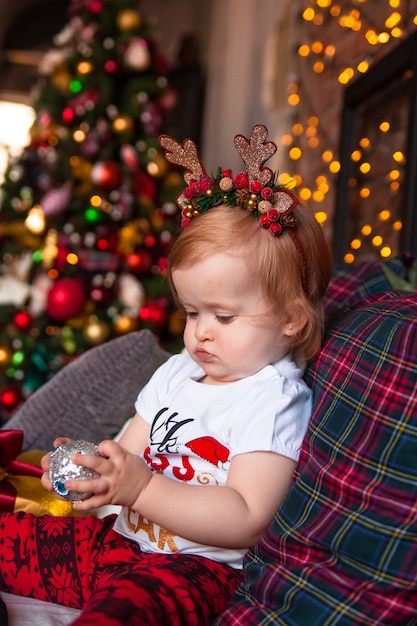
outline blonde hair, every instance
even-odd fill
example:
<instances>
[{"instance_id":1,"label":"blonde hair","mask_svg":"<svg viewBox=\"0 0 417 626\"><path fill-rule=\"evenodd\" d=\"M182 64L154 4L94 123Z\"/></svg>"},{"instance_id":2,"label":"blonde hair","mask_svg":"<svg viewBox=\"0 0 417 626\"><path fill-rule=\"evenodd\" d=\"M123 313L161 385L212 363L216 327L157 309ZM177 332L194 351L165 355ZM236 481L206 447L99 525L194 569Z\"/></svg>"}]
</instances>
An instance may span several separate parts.
<instances>
[{"instance_id":1,"label":"blonde hair","mask_svg":"<svg viewBox=\"0 0 417 626\"><path fill-rule=\"evenodd\" d=\"M270 302L274 313L284 322L302 317L306 321L301 330L292 337L291 352L294 359L304 361L312 359L318 352L322 342L324 322L323 297L331 274L331 257L330 250L321 228L308 208L299 204L294 210L297 223L294 230L304 252L307 274L304 288L302 277L302 263L299 251L288 233L284 231L281 235L275 236L260 226L259 222L249 213L240 208L221 205L191 220L190 224L182 231L174 243L168 256L168 274L172 290L175 296L175 290L172 280L172 271L181 267L188 267L201 260L218 252L243 251L249 269L257 276L264 294Z\"/></svg>"}]
</instances>

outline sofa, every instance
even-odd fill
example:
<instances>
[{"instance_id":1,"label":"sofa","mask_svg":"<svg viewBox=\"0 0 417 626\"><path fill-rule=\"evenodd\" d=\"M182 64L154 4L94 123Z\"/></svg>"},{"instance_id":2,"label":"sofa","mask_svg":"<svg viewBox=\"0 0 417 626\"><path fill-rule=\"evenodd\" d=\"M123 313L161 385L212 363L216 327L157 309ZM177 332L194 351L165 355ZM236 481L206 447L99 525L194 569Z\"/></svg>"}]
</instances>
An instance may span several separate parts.
<instances>
[{"instance_id":1,"label":"sofa","mask_svg":"<svg viewBox=\"0 0 417 626\"><path fill-rule=\"evenodd\" d=\"M223 626L242 625L329 626L417 624L417 302L415 264L406 256L382 262L366 262L354 267L336 266L326 296L326 334L321 352L307 368L305 376L314 393L313 413L291 488L268 530L245 558L244 581L216 623ZM114 437L131 414L137 393L154 371L168 356L149 331L136 331L89 350L34 393L2 428L23 430L25 449L50 449L57 434L92 440ZM77 614L74 610L1 594L9 611L9 626L43 625L65 626Z\"/></svg>"}]
</instances>

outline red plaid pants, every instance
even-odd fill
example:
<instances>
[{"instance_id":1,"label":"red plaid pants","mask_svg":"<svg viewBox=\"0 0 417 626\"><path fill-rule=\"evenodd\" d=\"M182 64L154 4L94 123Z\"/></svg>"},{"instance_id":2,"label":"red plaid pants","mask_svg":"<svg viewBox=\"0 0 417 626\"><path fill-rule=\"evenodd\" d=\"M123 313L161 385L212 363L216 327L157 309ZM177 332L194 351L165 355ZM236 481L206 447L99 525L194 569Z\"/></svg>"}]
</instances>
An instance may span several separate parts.
<instances>
[{"instance_id":1,"label":"red plaid pants","mask_svg":"<svg viewBox=\"0 0 417 626\"><path fill-rule=\"evenodd\" d=\"M203 557L177 554L169 555L143 553L137 544L113 531L114 515L106 518L36 516L20 512L0 514L0 590L83 609L73 626L103 626L138 625L201 626L211 624L215 617L223 611L229 598L241 581L242 573L228 566Z\"/></svg>"}]
</instances>

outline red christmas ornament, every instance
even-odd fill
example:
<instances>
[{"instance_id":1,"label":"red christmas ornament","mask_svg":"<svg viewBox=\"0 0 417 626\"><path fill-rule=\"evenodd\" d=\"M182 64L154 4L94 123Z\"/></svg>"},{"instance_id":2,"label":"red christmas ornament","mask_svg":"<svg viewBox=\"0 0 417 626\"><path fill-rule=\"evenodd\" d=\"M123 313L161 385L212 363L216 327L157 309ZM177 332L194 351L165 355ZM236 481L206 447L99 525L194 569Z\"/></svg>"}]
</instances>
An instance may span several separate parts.
<instances>
[{"instance_id":1,"label":"red christmas ornament","mask_svg":"<svg viewBox=\"0 0 417 626\"><path fill-rule=\"evenodd\" d=\"M144 322L150 324L153 328L157 329L161 327L166 323L168 315L168 301L164 298L160 298L156 300L150 300L140 309L139 314L139 318Z\"/></svg>"},{"instance_id":2,"label":"red christmas ornament","mask_svg":"<svg viewBox=\"0 0 417 626\"><path fill-rule=\"evenodd\" d=\"M62 118L65 123L70 123L74 119L75 115L73 108L67 107L62 111Z\"/></svg>"},{"instance_id":3,"label":"red christmas ornament","mask_svg":"<svg viewBox=\"0 0 417 626\"><path fill-rule=\"evenodd\" d=\"M16 327L19 331L26 332L31 326L32 322L32 318L31 314L27 311L18 311L14 316L13 320Z\"/></svg>"},{"instance_id":4,"label":"red christmas ornament","mask_svg":"<svg viewBox=\"0 0 417 626\"><path fill-rule=\"evenodd\" d=\"M138 171L134 179L134 186L133 190L136 195L146 197L152 200L155 198L157 189L156 185L153 179L148 175L142 171Z\"/></svg>"},{"instance_id":5,"label":"red christmas ornament","mask_svg":"<svg viewBox=\"0 0 417 626\"><path fill-rule=\"evenodd\" d=\"M19 389L14 387L9 387L4 389L0 393L0 403L2 407L8 411L12 410L18 406L22 399L22 395Z\"/></svg>"},{"instance_id":6,"label":"red christmas ornament","mask_svg":"<svg viewBox=\"0 0 417 626\"><path fill-rule=\"evenodd\" d=\"M103 162L97 162L92 168L90 176L93 184L108 190L114 189L120 186L122 181L122 174L119 165L116 163L111 161Z\"/></svg>"},{"instance_id":7,"label":"red christmas ornament","mask_svg":"<svg viewBox=\"0 0 417 626\"><path fill-rule=\"evenodd\" d=\"M48 315L52 318L58 321L64 321L78 315L83 311L85 304L85 294L82 282L76 278L57 278L48 293L46 310Z\"/></svg>"},{"instance_id":8,"label":"red christmas ornament","mask_svg":"<svg viewBox=\"0 0 417 626\"><path fill-rule=\"evenodd\" d=\"M91 1L88 6L88 10L92 13L98 14L102 12L103 8L103 3L98 0L91 0Z\"/></svg>"},{"instance_id":9,"label":"red christmas ornament","mask_svg":"<svg viewBox=\"0 0 417 626\"><path fill-rule=\"evenodd\" d=\"M151 253L146 250L140 250L140 251L130 254L126 257L126 263L128 267L133 273L138 274L145 274L150 271L151 267L153 263L153 258Z\"/></svg>"},{"instance_id":10,"label":"red christmas ornament","mask_svg":"<svg viewBox=\"0 0 417 626\"><path fill-rule=\"evenodd\" d=\"M115 73L118 68L117 63L112 59L108 59L104 64L104 68L107 73Z\"/></svg>"}]
</instances>

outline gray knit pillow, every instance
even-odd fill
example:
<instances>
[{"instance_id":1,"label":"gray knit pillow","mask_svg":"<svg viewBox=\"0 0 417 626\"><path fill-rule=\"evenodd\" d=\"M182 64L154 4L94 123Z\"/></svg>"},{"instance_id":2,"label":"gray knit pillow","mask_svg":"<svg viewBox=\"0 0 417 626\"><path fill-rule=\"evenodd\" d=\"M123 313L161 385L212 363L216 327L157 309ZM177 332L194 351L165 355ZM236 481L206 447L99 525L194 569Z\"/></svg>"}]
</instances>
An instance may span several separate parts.
<instances>
[{"instance_id":1,"label":"gray knit pillow","mask_svg":"<svg viewBox=\"0 0 417 626\"><path fill-rule=\"evenodd\" d=\"M66 366L49 381L32 394L13 416L3 425L2 429L23 429L24 437L23 449L36 449L50 450L56 436L66 436L76 439L84 439L95 442L114 437L126 420L134 414L134 403L139 392L157 368L168 358L169 354L159 347L153 334L148 329L127 334L90 349Z\"/></svg>"}]
</instances>

